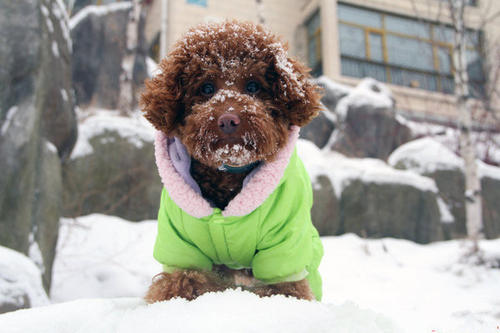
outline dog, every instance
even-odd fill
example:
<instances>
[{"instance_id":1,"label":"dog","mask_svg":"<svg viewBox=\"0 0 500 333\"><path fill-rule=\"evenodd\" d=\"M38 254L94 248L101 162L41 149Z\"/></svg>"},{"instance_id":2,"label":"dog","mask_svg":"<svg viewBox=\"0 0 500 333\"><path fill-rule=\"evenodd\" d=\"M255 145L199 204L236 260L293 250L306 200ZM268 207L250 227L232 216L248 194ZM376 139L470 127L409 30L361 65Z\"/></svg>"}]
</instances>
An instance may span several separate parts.
<instances>
[{"instance_id":1,"label":"dog","mask_svg":"<svg viewBox=\"0 0 500 333\"><path fill-rule=\"evenodd\" d=\"M154 277L145 299L149 303L180 297L191 300L205 293L239 287L261 296L282 295L308 300L321 299L321 280L318 269L323 252L318 233L311 223L312 190L309 178L295 150L299 129L313 119L320 110L320 89L311 82L307 67L287 55L287 46L279 38L260 25L232 20L217 23L203 24L188 31L159 66L160 72L146 83L141 98L143 113L156 129L155 152L158 169L164 185L158 217L158 232L153 255L163 266L163 272Z\"/></svg>"}]
</instances>

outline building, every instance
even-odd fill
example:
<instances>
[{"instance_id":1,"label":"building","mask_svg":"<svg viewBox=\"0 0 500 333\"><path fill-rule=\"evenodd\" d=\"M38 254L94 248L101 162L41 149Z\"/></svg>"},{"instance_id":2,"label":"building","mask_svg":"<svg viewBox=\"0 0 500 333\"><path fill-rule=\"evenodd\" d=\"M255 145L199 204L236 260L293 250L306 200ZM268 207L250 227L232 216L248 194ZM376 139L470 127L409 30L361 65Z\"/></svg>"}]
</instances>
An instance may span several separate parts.
<instances>
[{"instance_id":1,"label":"building","mask_svg":"<svg viewBox=\"0 0 500 333\"><path fill-rule=\"evenodd\" d=\"M231 1L217 0L166 0L168 4L167 11L167 45L171 46L188 28L202 22L233 18L262 22L289 42L291 53L310 65L314 76L325 75L340 83L355 85L363 77L370 76L387 83L395 95L398 110L411 117L450 122L456 119L457 114L454 108L452 54L453 31L445 0L261 0L249 1L235 0ZM489 82L485 74L484 61L497 70L500 66L500 18L484 23L487 16L500 11L500 0L470 0L466 13L468 69L473 95L481 97L494 77ZM146 29L147 38L153 44L153 51L157 52L161 19L161 0L154 0L149 8ZM498 105L499 99L497 94L491 105L500 113ZM500 79L495 88L500 92Z\"/></svg>"}]
</instances>

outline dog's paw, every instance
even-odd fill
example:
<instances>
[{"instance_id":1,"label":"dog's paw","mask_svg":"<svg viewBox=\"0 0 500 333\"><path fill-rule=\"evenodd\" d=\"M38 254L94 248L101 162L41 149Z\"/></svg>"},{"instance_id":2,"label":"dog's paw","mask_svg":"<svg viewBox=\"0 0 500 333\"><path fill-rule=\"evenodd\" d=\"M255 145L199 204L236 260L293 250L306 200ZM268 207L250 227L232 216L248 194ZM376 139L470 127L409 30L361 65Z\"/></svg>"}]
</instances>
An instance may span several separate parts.
<instances>
[{"instance_id":1,"label":"dog's paw","mask_svg":"<svg viewBox=\"0 0 500 333\"><path fill-rule=\"evenodd\" d=\"M219 280L216 276L210 272L204 272L192 270L181 270L171 273L161 273L155 276L151 285L145 297L146 302L151 303L167 300L178 297L184 298L188 300L192 300L207 292L220 291L227 289L223 282Z\"/></svg>"},{"instance_id":2,"label":"dog's paw","mask_svg":"<svg viewBox=\"0 0 500 333\"><path fill-rule=\"evenodd\" d=\"M252 290L253 292L261 297L266 297L274 295L283 295L289 297L294 297L298 299L311 300L315 299L311 289L308 280L304 279L299 281L293 282L287 282L265 285L257 287Z\"/></svg>"}]
</instances>

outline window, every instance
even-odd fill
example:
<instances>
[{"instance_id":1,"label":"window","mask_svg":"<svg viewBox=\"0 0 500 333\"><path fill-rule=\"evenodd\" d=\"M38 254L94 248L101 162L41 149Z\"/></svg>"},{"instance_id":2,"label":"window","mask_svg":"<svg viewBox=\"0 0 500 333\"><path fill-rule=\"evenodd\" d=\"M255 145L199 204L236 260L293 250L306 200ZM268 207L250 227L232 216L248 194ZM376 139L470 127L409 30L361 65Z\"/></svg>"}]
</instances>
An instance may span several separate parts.
<instances>
[{"instance_id":1,"label":"window","mask_svg":"<svg viewBox=\"0 0 500 333\"><path fill-rule=\"evenodd\" d=\"M187 3L190 4L196 5L204 7L207 7L207 0L187 0Z\"/></svg>"},{"instance_id":2,"label":"window","mask_svg":"<svg viewBox=\"0 0 500 333\"><path fill-rule=\"evenodd\" d=\"M307 33L308 59L309 65L311 68L311 74L316 77L322 74L321 44L321 28L319 11L312 15L312 16L306 23Z\"/></svg>"},{"instance_id":3,"label":"window","mask_svg":"<svg viewBox=\"0 0 500 333\"><path fill-rule=\"evenodd\" d=\"M454 88L452 60L454 31L451 27L395 15L374 11L338 3L339 31L342 75L360 77L370 76L380 81L406 86L447 93L453 93ZM480 33L472 30L467 30L467 50L468 70L471 87L471 91L477 95L483 91L485 81L482 69L482 59L480 55Z\"/></svg>"}]
</instances>

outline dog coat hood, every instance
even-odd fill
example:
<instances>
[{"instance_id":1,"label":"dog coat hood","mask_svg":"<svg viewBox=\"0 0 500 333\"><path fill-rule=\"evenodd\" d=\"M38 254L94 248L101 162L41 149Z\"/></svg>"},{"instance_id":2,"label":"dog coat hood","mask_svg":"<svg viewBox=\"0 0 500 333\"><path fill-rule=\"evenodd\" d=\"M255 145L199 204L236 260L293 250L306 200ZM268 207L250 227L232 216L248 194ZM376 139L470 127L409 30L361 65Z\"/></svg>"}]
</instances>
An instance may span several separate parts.
<instances>
[{"instance_id":1,"label":"dog coat hood","mask_svg":"<svg viewBox=\"0 0 500 333\"><path fill-rule=\"evenodd\" d=\"M190 269L211 270L213 264L222 264L234 269L251 268L255 278L266 283L296 281L307 278L317 299L321 299L321 279L318 272L318 268L323 252L318 233L312 224L310 214L312 203L312 190L309 177L295 150L299 129L295 125L290 132L287 145L278 152L276 159L272 162L262 164L253 170L245 179L242 190L230 201L224 210L213 207L202 195L199 187L189 173L190 157L180 141L169 139L164 133L158 132L155 141L155 150L157 166L164 185L158 217L158 232L153 255L164 267L167 272L177 269Z\"/></svg>"}]
</instances>

